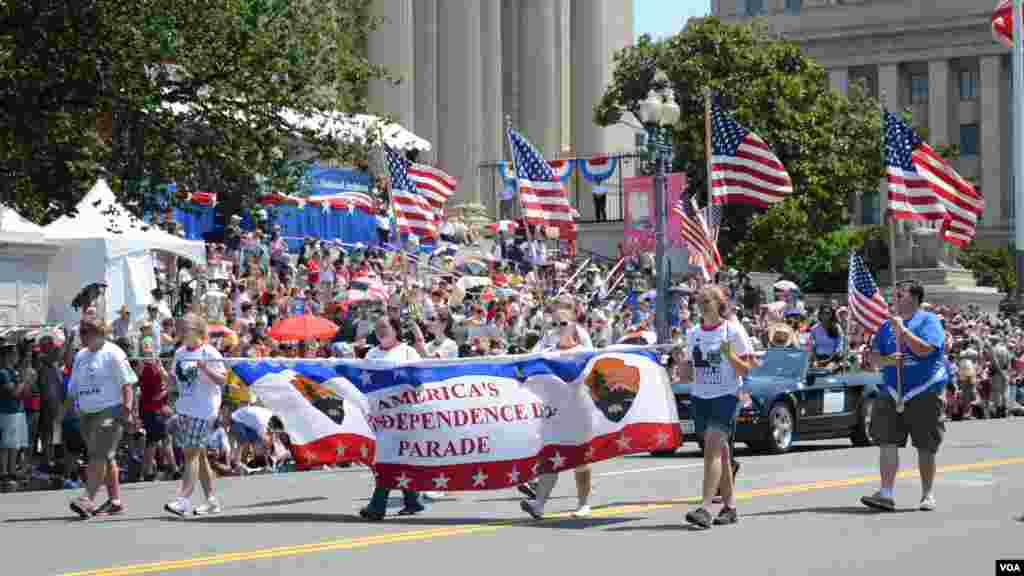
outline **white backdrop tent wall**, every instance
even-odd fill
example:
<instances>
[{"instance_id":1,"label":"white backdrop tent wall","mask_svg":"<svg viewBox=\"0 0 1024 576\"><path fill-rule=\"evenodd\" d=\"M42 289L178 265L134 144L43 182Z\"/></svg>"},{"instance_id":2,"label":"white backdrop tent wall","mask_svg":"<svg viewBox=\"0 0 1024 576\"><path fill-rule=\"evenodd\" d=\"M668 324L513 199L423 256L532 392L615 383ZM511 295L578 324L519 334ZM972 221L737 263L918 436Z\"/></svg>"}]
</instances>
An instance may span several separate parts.
<instances>
[{"instance_id":1,"label":"white backdrop tent wall","mask_svg":"<svg viewBox=\"0 0 1024 576\"><path fill-rule=\"evenodd\" d=\"M0 332L19 327L36 327L47 320L48 280L49 265L60 248L45 239L41 227L25 219L13 209L0 205Z\"/></svg>"},{"instance_id":2,"label":"white backdrop tent wall","mask_svg":"<svg viewBox=\"0 0 1024 576\"><path fill-rule=\"evenodd\" d=\"M156 285L152 251L165 251L205 266L205 246L202 242L186 240L149 226L131 215L119 205L113 193L105 181L100 180L80 202L75 217L64 216L42 229L45 237L59 245L62 249L51 262L49 274L49 302L47 318L52 322L76 323L82 313L72 309L71 302L81 289L91 283L104 283L108 285L103 313L108 320L113 320L115 311L126 304L131 312L133 321L144 317L146 307L152 300L150 292Z\"/></svg>"}]
</instances>

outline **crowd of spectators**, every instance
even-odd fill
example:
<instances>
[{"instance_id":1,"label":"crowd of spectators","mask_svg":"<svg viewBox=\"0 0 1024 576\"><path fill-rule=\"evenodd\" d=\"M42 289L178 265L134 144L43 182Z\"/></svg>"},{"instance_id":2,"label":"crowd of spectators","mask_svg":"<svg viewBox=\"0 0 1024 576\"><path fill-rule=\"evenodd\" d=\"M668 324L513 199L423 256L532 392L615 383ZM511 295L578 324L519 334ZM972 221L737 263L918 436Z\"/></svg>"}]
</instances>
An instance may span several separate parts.
<instances>
[{"instance_id":1,"label":"crowd of spectators","mask_svg":"<svg viewBox=\"0 0 1024 576\"><path fill-rule=\"evenodd\" d=\"M575 325L579 346L599 348L621 342L654 342L653 261L648 254L622 255L618 261L571 255L537 229L487 235L454 215L442 230L442 241L428 250L415 244L344 245L306 237L299 252L291 251L279 228L270 224L243 231L239 218L231 218L223 244L210 244L205 269L172 257L158 259L159 286L144 318L133 318L125 307L109 322L111 339L128 354L140 381L133 410L137 415L119 454L124 481L179 478L181 456L166 428L176 394L166 375L167 362L183 340L180 318L191 311L209 321L209 341L224 357L363 358L380 342L381 322L421 358L481 357L531 352L556 346L567 323ZM81 482L83 444L73 408L64 410L68 360L78 344L70 328L65 339L61 330L3 344L0 356L0 487L5 489L74 488ZM949 418L989 418L1022 413L1017 396L1024 369L1024 331L1017 317L983 315L974 307L928 306L940 315L947 328L949 367L956 375L946 398ZM744 324L756 347L794 346L814 351L818 360L844 370L862 366L868 341L864 331L851 326L849 311L837 301L808 309L795 291L758 288L744 275L724 271L718 279L732 297L729 314ZM289 469L288 436L279 426L262 441L249 442L242 451L231 431L232 413L255 401L241 393L225 396L225 408L209 441L213 468L222 475ZM277 321L301 314L321 315L339 326L334 337L286 342L270 336ZM688 328L699 319L693 295L699 278L672 288L671 338L680 345ZM339 417L337 404L320 406L331 417ZM676 371L669 356L665 365Z\"/></svg>"}]
</instances>

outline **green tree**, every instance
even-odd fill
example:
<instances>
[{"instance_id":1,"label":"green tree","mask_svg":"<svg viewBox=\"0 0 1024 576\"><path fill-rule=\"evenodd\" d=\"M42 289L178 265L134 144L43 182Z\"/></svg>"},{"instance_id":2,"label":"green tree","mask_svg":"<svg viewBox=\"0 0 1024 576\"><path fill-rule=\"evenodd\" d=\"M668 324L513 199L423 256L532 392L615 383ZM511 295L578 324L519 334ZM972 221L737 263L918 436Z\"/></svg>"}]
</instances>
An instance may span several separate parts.
<instances>
[{"instance_id":1,"label":"green tree","mask_svg":"<svg viewBox=\"0 0 1024 576\"><path fill-rule=\"evenodd\" d=\"M144 212L163 183L175 181L181 191L214 190L229 204L247 204L256 188L255 175L270 175L275 190L293 190L300 182L274 165L281 156L346 160L365 155L361 143L339 134L322 134L316 125L301 125L285 114L312 115L362 111L367 80L388 76L366 60L364 46L376 23L366 12L370 0L86 0L10 0L0 7L0 198L43 223L71 211L99 175L104 174L127 208L137 214Z\"/></svg>"},{"instance_id":2,"label":"green tree","mask_svg":"<svg viewBox=\"0 0 1024 576\"><path fill-rule=\"evenodd\" d=\"M595 122L607 126L620 121L625 110L635 115L654 82L657 68L664 71L682 109L681 119L672 130L677 170L686 170L692 190L703 198L707 185L704 125L704 88L710 88L739 122L763 138L783 162L794 182L794 195L766 211L731 205L726 208L721 247L735 265L752 270L784 272L789 258L812 255L816 240L850 223L849 200L877 187L881 173L881 115L878 103L854 87L847 98L830 89L825 70L802 54L796 43L771 37L760 25L726 25L713 17L691 25L672 37L657 41L645 36L616 55L612 81L595 110Z\"/></svg>"}]
</instances>

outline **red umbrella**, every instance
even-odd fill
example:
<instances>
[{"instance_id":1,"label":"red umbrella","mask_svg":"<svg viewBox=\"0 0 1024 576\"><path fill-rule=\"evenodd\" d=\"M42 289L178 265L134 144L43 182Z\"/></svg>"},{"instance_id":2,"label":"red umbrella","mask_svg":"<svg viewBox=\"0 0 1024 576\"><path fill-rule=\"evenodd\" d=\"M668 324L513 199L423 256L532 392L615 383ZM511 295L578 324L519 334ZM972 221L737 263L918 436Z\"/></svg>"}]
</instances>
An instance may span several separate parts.
<instances>
[{"instance_id":1,"label":"red umbrella","mask_svg":"<svg viewBox=\"0 0 1024 576\"><path fill-rule=\"evenodd\" d=\"M279 321L273 325L269 331L269 335L276 340L285 341L326 340L334 337L340 327L323 317L307 314L305 315L292 317Z\"/></svg>"}]
</instances>

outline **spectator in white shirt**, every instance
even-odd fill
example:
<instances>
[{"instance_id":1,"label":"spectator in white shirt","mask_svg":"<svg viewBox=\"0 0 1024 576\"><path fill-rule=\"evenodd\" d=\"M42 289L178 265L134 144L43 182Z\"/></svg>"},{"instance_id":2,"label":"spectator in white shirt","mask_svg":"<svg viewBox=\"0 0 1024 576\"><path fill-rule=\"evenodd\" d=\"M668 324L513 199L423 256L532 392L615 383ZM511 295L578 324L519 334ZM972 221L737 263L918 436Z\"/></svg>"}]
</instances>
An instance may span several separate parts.
<instances>
[{"instance_id":1,"label":"spectator in white shirt","mask_svg":"<svg viewBox=\"0 0 1024 576\"><path fill-rule=\"evenodd\" d=\"M443 314L427 316L425 324L433 337L430 342L426 343L418 324L413 323L413 333L415 340L415 347L417 351L423 358L436 359L457 358L459 354L459 346L452 337L453 323L451 316Z\"/></svg>"},{"instance_id":2,"label":"spectator in white shirt","mask_svg":"<svg viewBox=\"0 0 1024 576\"><path fill-rule=\"evenodd\" d=\"M120 498L119 472L115 458L117 449L125 428L132 423L133 388L138 379L123 350L106 340L110 328L95 319L86 317L79 326L80 337L84 348L77 353L74 360L66 403L66 407L76 401L80 413L82 435L86 441L89 458L86 493L71 503L71 509L84 518L99 514L112 515L120 514L124 511ZM109 501L97 509L93 503L100 485L106 483Z\"/></svg>"},{"instance_id":3,"label":"spectator in white shirt","mask_svg":"<svg viewBox=\"0 0 1024 576\"><path fill-rule=\"evenodd\" d=\"M206 453L206 440L219 413L222 401L222 389L226 381L226 367L219 352L206 342L208 328L206 320L194 314L188 314L183 319L183 345L175 353L169 378L177 385L179 396L176 406L174 443L184 451L185 460L181 484L176 499L165 505L165 510L181 517L190 512L191 500L197 475L208 501L194 510L195 515L211 514L221 512L221 506L214 493L213 476Z\"/></svg>"}]
</instances>

